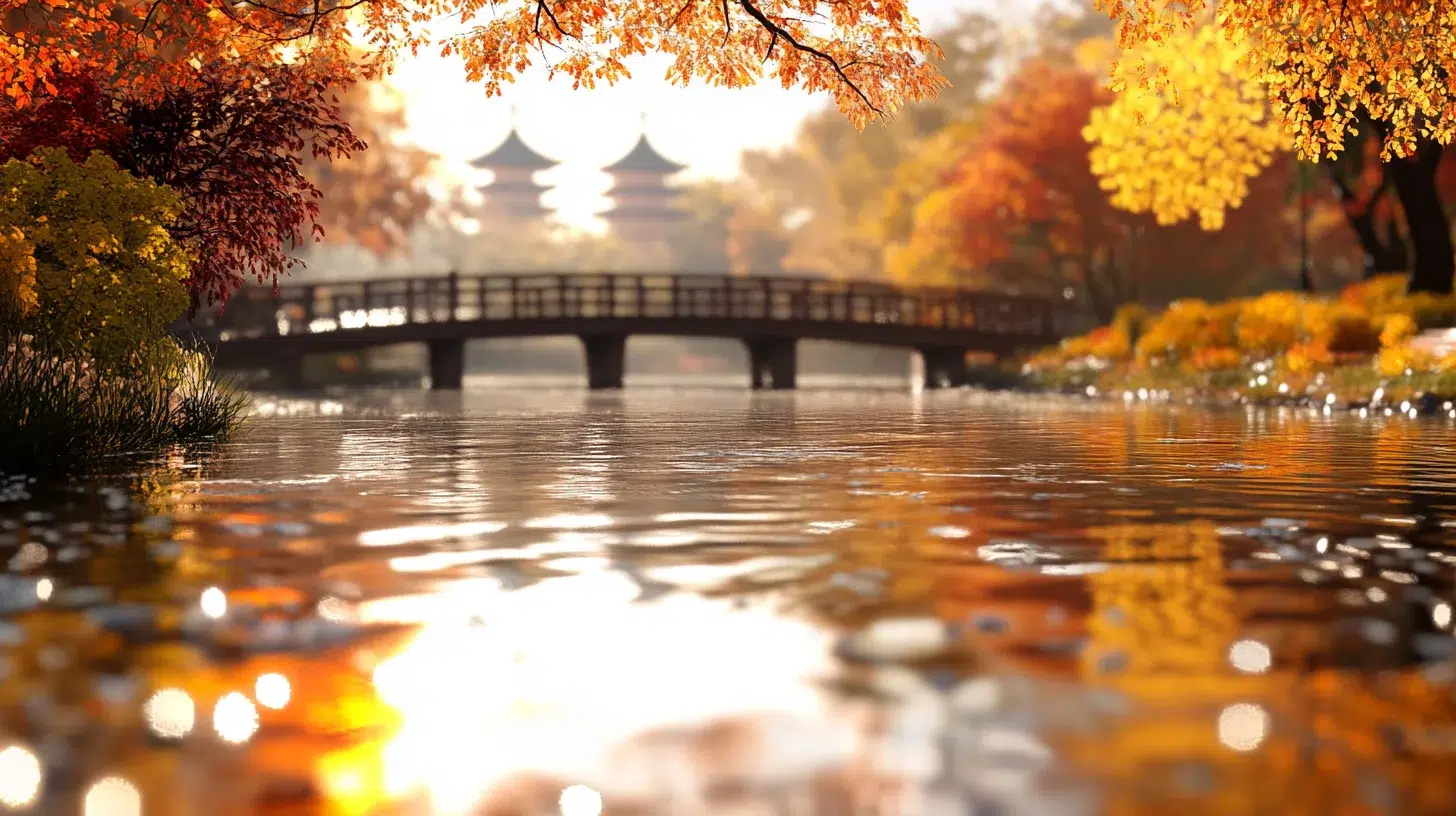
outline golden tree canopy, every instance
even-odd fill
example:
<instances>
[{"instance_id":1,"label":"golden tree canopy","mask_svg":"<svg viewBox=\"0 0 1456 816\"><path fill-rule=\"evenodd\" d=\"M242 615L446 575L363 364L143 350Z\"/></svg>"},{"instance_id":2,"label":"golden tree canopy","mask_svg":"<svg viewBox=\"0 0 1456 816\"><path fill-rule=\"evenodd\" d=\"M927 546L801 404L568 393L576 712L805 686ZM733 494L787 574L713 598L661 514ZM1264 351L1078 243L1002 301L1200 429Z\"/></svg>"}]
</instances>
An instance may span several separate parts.
<instances>
[{"instance_id":1,"label":"golden tree canopy","mask_svg":"<svg viewBox=\"0 0 1456 816\"><path fill-rule=\"evenodd\" d=\"M1273 155L1287 140L1282 123L1271 117L1262 86L1242 68L1250 50L1245 44L1228 41L1212 25L1194 29L1177 30L1135 49L1146 65L1167 81L1147 90L1123 90L1110 105L1094 110L1083 135L1093 144L1090 160L1103 188L1110 191L1113 204L1134 213L1152 213L1160 224L1169 225L1198 217L1203 228L1215 231L1223 226L1227 209L1237 208L1248 195L1248 183L1270 165Z\"/></svg>"},{"instance_id":2,"label":"golden tree canopy","mask_svg":"<svg viewBox=\"0 0 1456 816\"><path fill-rule=\"evenodd\" d=\"M0 20L7 36L0 40L0 88L20 106L64 72L88 67L129 88L155 90L190 81L240 60L268 62L285 58L317 65L323 77L343 72L369 74L388 65L402 51L433 44L462 58L466 74L494 94L537 59L586 88L628 76L627 60L655 51L673 58L667 76L683 84L695 76L715 85L744 86L769 76L786 86L831 94L842 111L858 125L932 95L945 83L926 57L940 55L901 0L497 0L278 0L249 4L238 0L0 0ZM461 33L438 38L431 30L435 21L448 18ZM371 56L365 64L355 59L354 48L361 45Z\"/></svg>"},{"instance_id":3,"label":"golden tree canopy","mask_svg":"<svg viewBox=\"0 0 1456 816\"><path fill-rule=\"evenodd\" d=\"M19 275L0 277L7 291L0 295L17 303L0 302L0 316L19 321L17 328L36 337L43 345L87 353L104 366L120 365L166 336L166 327L187 308L188 253L167 232L182 208L174 191L128 173L103 154L93 153L83 164L74 164L62 148L37 150L28 161L11 160L0 167L0 249L19 270Z\"/></svg>"},{"instance_id":4,"label":"golden tree canopy","mask_svg":"<svg viewBox=\"0 0 1456 816\"><path fill-rule=\"evenodd\" d=\"M1456 12L1456 4L1435 0L1222 0L1215 11L1219 29L1232 43L1247 43L1246 70L1264 82L1276 117L1291 125L1297 147L1304 157L1335 156L1343 149L1361 108L1392 127L1384 148L1386 158L1409 155L1421 136L1449 145L1456 128ZM1212 11L1208 0L1097 0L1119 23L1119 41L1125 47L1161 42L1208 19ZM1143 84L1164 79L1156 70L1136 61L1118 72Z\"/></svg>"}]
</instances>

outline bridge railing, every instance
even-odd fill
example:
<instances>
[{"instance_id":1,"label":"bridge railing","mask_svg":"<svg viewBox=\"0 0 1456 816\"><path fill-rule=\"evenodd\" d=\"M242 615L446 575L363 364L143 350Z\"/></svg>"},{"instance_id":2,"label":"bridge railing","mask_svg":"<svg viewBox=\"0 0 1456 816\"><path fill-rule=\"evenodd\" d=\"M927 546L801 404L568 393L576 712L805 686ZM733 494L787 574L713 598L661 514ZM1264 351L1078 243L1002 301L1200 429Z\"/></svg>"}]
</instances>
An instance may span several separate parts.
<instances>
[{"instance_id":1,"label":"bridge railing","mask_svg":"<svg viewBox=\"0 0 1456 816\"><path fill-rule=\"evenodd\" d=\"M799 321L890 325L967 330L991 334L1047 338L1056 336L1060 316L1046 299L953 289L901 289L886 285L797 278L599 273L595 274L447 276L386 279L357 282L282 286L277 297L235 297L214 324L223 337L329 332L375 326L462 321L496 321L626 319L737 320Z\"/></svg>"}]
</instances>

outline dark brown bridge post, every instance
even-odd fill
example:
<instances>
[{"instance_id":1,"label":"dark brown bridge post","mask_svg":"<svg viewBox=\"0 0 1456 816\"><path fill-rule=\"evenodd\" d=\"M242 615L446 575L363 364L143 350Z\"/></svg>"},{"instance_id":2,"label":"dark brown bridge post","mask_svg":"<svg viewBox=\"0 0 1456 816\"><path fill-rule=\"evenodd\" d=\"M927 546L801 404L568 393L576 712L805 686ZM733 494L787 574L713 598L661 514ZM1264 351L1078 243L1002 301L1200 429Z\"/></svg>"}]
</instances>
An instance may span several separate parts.
<instances>
[{"instance_id":1,"label":"dark brown bridge post","mask_svg":"<svg viewBox=\"0 0 1456 816\"><path fill-rule=\"evenodd\" d=\"M308 285L303 288L302 300L303 312L301 321L306 331L311 331L310 327L316 316L317 288L315 285Z\"/></svg>"},{"instance_id":2,"label":"dark brown bridge post","mask_svg":"<svg viewBox=\"0 0 1456 816\"><path fill-rule=\"evenodd\" d=\"M430 390L460 390L463 386L464 360L464 339L438 339L427 342L429 371L431 383Z\"/></svg>"},{"instance_id":3,"label":"dark brown bridge post","mask_svg":"<svg viewBox=\"0 0 1456 816\"><path fill-rule=\"evenodd\" d=\"M625 351L626 335L610 334L608 335L584 335L580 338L585 348L589 389L622 389L625 369Z\"/></svg>"},{"instance_id":4,"label":"dark brown bridge post","mask_svg":"<svg viewBox=\"0 0 1456 816\"><path fill-rule=\"evenodd\" d=\"M753 389L771 389L778 390L796 388L796 349L797 341L793 338L762 338L744 341L749 353Z\"/></svg>"},{"instance_id":5,"label":"dark brown bridge post","mask_svg":"<svg viewBox=\"0 0 1456 816\"><path fill-rule=\"evenodd\" d=\"M924 386L928 389L961 387L969 383L969 374L966 362L966 350L961 348L921 348L917 350L922 356L924 372Z\"/></svg>"}]
</instances>

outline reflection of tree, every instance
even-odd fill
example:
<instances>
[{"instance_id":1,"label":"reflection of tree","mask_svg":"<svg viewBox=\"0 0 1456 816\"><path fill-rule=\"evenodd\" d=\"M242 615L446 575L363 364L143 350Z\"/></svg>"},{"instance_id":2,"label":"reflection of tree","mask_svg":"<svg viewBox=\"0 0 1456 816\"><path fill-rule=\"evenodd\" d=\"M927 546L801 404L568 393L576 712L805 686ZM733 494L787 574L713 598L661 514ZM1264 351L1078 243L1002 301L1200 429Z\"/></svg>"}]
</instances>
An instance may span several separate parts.
<instances>
[{"instance_id":1,"label":"reflection of tree","mask_svg":"<svg viewBox=\"0 0 1456 816\"><path fill-rule=\"evenodd\" d=\"M1101 558L1113 566L1088 578L1093 598L1093 616L1088 626L1092 644L1085 654L1085 673L1094 676L1111 672L1109 681L1141 695L1184 694L1186 678L1220 674L1225 667L1227 650L1238 629L1233 595L1224 580L1224 565L1219 539L1211 522L1198 522L1187 525L1126 524L1090 530L1092 539L1102 542Z\"/></svg>"},{"instance_id":2,"label":"reflection of tree","mask_svg":"<svg viewBox=\"0 0 1456 816\"><path fill-rule=\"evenodd\" d=\"M1224 681L1227 651L1238 630L1232 595L1224 580L1224 563L1215 528L1205 521L1188 525L1124 524L1090 530L1088 535L1101 543L1100 558L1112 566L1087 578L1094 603L1088 625L1090 643L1084 654L1083 673L1089 680L1110 685L1129 696L1137 712L1114 726L1114 732L1085 745L1072 745L1076 760L1111 777L1104 813L1115 814L1163 813L1178 785L1171 771L1180 764L1214 762L1213 773L1227 776L1216 781L1213 800L1197 800L1206 813L1254 813L1245 791L1260 789L1234 754L1221 745L1209 706L1238 689Z\"/></svg>"}]
</instances>

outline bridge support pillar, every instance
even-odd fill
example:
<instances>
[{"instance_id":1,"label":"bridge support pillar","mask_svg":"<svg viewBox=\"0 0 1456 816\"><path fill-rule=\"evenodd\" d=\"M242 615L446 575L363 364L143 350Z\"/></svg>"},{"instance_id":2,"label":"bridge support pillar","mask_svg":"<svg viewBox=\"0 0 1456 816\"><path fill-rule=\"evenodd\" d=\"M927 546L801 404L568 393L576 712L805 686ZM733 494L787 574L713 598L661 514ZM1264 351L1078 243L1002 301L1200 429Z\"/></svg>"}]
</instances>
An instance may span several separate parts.
<instances>
[{"instance_id":1,"label":"bridge support pillar","mask_svg":"<svg viewBox=\"0 0 1456 816\"><path fill-rule=\"evenodd\" d=\"M460 390L463 386L464 362L464 340L456 339L442 339L428 341L428 360L431 390Z\"/></svg>"},{"instance_id":2,"label":"bridge support pillar","mask_svg":"<svg viewBox=\"0 0 1456 816\"><path fill-rule=\"evenodd\" d=\"M581 340L585 349L589 389L622 389L625 369L625 355L626 335L582 335Z\"/></svg>"},{"instance_id":3,"label":"bridge support pillar","mask_svg":"<svg viewBox=\"0 0 1456 816\"><path fill-rule=\"evenodd\" d=\"M797 360L796 340L791 338L765 338L745 341L750 357L752 384L753 389L772 389L777 390L792 389L796 388Z\"/></svg>"},{"instance_id":4,"label":"bridge support pillar","mask_svg":"<svg viewBox=\"0 0 1456 816\"><path fill-rule=\"evenodd\" d=\"M919 352L923 360L924 385L926 389L962 387L969 383L969 371L966 362L966 350L958 348L920 348Z\"/></svg>"}]
</instances>

